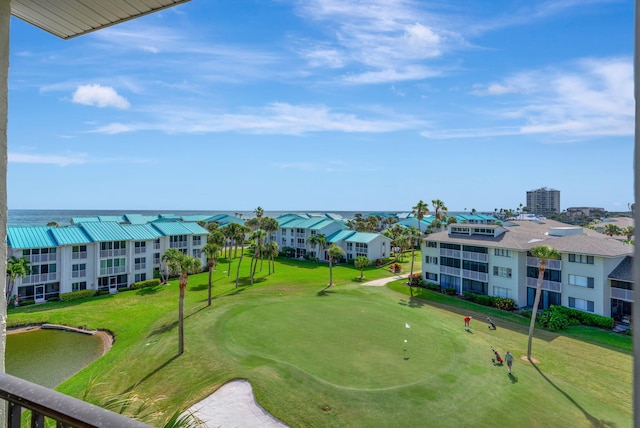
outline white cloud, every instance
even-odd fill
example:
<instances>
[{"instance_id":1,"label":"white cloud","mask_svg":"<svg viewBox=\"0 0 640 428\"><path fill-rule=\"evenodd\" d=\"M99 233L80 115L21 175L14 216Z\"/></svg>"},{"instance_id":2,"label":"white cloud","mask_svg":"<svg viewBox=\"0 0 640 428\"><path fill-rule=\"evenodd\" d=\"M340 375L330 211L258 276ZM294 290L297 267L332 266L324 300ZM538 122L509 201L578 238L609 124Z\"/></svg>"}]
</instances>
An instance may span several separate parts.
<instances>
[{"instance_id":1,"label":"white cloud","mask_svg":"<svg viewBox=\"0 0 640 428\"><path fill-rule=\"evenodd\" d=\"M286 135L299 135L315 132L380 133L416 128L425 125L423 121L411 117L398 115L388 111L362 110L361 115L349 112L335 111L324 105L295 105L287 103L273 103L264 107L233 113L210 113L171 106L160 106L149 112L154 117L153 121L130 123L113 123L95 128L92 132L112 134L141 131L158 131L171 134L180 133L197 133L201 134L227 132L234 132L255 134Z\"/></svg>"},{"instance_id":2,"label":"white cloud","mask_svg":"<svg viewBox=\"0 0 640 428\"><path fill-rule=\"evenodd\" d=\"M41 164L46 164L55 165L63 167L73 165L85 164L87 161L87 155L83 153L68 155L42 154L18 153L8 153L8 159L9 163Z\"/></svg>"},{"instance_id":3,"label":"white cloud","mask_svg":"<svg viewBox=\"0 0 640 428\"><path fill-rule=\"evenodd\" d=\"M82 85L77 88L72 97L72 102L80 104L101 107L112 107L120 109L127 109L131 106L127 99L118 94L112 87L104 86L97 84L93 84L89 85Z\"/></svg>"}]
</instances>

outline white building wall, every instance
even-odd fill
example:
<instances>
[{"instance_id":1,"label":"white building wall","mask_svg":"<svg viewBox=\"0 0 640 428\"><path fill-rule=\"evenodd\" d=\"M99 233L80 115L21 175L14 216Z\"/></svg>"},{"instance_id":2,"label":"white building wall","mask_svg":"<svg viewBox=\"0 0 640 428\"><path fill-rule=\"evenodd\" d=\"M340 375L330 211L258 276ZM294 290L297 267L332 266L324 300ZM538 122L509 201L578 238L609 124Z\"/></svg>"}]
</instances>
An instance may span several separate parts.
<instances>
[{"instance_id":1,"label":"white building wall","mask_svg":"<svg viewBox=\"0 0 640 428\"><path fill-rule=\"evenodd\" d=\"M518 286L519 260L519 254L517 251L505 249L503 250L508 251L508 256L498 255L495 254L495 248L488 248L488 255L489 271L488 294L492 296L509 297L518 303L520 291ZM494 266L507 269L511 269L511 278L494 275ZM526 294L525 301L526 303Z\"/></svg>"}]
</instances>

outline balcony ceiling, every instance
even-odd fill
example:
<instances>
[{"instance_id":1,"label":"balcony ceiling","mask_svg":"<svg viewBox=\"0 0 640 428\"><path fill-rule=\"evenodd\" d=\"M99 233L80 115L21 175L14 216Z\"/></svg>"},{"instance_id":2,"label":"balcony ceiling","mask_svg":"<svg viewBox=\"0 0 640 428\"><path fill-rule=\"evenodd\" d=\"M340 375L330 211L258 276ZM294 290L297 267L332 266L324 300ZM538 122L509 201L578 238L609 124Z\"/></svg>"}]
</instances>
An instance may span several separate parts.
<instances>
[{"instance_id":1,"label":"balcony ceiling","mask_svg":"<svg viewBox=\"0 0 640 428\"><path fill-rule=\"evenodd\" d=\"M184 3L190 0L11 0L11 11L12 15L61 38L68 39L126 21L179 4Z\"/></svg>"}]
</instances>

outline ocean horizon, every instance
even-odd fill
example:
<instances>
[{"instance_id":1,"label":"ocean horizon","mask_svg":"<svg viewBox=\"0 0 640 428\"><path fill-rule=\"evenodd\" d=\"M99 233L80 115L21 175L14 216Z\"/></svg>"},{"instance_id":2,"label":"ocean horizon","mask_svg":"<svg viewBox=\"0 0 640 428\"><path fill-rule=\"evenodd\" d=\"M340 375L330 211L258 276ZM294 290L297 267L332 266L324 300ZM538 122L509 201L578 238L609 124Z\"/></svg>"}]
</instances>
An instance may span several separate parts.
<instances>
[{"instance_id":1,"label":"ocean horizon","mask_svg":"<svg viewBox=\"0 0 640 428\"><path fill-rule=\"evenodd\" d=\"M45 226L51 222L55 222L60 226L66 226L71 225L72 218L79 217L102 216L119 216L127 214L138 214L151 216L155 215L168 214L184 216L189 215L205 215L226 214L234 216L237 212L241 214L243 219L251 218L255 216L254 211L236 210L130 210L68 210L8 209L8 226ZM265 211L263 216L275 218L284 214L306 214L329 213L337 214L347 219L353 218L358 213L365 215L372 213L383 213L394 214L408 211L321 211L315 210L307 211L303 210L293 211Z\"/></svg>"}]
</instances>

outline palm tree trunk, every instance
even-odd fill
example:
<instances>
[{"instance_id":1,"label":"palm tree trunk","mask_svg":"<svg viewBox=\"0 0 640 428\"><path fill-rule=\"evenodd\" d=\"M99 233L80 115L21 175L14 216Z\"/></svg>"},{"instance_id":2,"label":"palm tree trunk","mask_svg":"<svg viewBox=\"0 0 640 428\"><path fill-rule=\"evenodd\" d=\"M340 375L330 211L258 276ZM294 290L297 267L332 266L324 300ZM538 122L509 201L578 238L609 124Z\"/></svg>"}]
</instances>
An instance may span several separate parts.
<instances>
[{"instance_id":1,"label":"palm tree trunk","mask_svg":"<svg viewBox=\"0 0 640 428\"><path fill-rule=\"evenodd\" d=\"M534 302L529 330L528 338L527 359L531 362L531 354L533 334L538 310L541 293L542 284L544 273L544 269L539 269L539 273Z\"/></svg>"},{"instance_id":2,"label":"palm tree trunk","mask_svg":"<svg viewBox=\"0 0 640 428\"><path fill-rule=\"evenodd\" d=\"M235 288L238 288L239 280L239 276L241 263L243 258L244 250L244 246L242 243L241 254L238 264L236 278Z\"/></svg>"},{"instance_id":3,"label":"palm tree trunk","mask_svg":"<svg viewBox=\"0 0 640 428\"><path fill-rule=\"evenodd\" d=\"M208 305L206 306L210 306L211 305L212 293L212 264L209 264L208 281Z\"/></svg>"},{"instance_id":4,"label":"palm tree trunk","mask_svg":"<svg viewBox=\"0 0 640 428\"><path fill-rule=\"evenodd\" d=\"M330 267L330 279L328 287L329 285L329 287L333 284L332 275L332 268L333 262L332 264L332 260L330 257L329 261Z\"/></svg>"},{"instance_id":5,"label":"palm tree trunk","mask_svg":"<svg viewBox=\"0 0 640 428\"><path fill-rule=\"evenodd\" d=\"M179 306L178 341L178 355L182 355L184 351L184 301L185 287L180 283Z\"/></svg>"}]
</instances>

